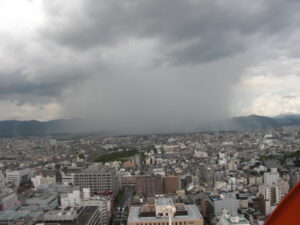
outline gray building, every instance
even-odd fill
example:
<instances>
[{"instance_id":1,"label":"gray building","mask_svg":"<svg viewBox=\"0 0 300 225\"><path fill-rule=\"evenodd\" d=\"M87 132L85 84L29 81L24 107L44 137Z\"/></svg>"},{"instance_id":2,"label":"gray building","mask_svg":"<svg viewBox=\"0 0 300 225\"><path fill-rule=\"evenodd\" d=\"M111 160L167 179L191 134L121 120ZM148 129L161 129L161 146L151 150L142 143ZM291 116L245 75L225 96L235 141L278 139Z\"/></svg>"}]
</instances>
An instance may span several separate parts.
<instances>
[{"instance_id":1,"label":"gray building","mask_svg":"<svg viewBox=\"0 0 300 225\"><path fill-rule=\"evenodd\" d=\"M17 186L18 186L22 183L26 183L26 182L30 181L31 175L31 170L29 169L24 169L22 170L18 170L6 171L6 181L9 183L13 183Z\"/></svg>"},{"instance_id":2,"label":"gray building","mask_svg":"<svg viewBox=\"0 0 300 225\"><path fill-rule=\"evenodd\" d=\"M206 166L204 167L203 176L203 183L209 187L212 188L214 187L214 172L215 174L214 167L212 166Z\"/></svg>"},{"instance_id":3,"label":"gray building","mask_svg":"<svg viewBox=\"0 0 300 225\"><path fill-rule=\"evenodd\" d=\"M127 223L129 225L151 225L149 224L156 225L164 225L169 224L169 212L166 211L166 207L170 207L174 209L172 219L172 224L176 225L186 225L190 224L199 225L203 225L203 218L196 205L186 205L182 203L178 203L174 204L171 198L157 198L154 205L150 204L146 204L141 206L134 206L130 207Z\"/></svg>"},{"instance_id":4,"label":"gray building","mask_svg":"<svg viewBox=\"0 0 300 225\"><path fill-rule=\"evenodd\" d=\"M30 198L27 198L26 201L26 205L24 205L28 208L43 210L52 210L58 207L58 197L57 193L40 193L42 194L36 193L36 195Z\"/></svg>"},{"instance_id":5,"label":"gray building","mask_svg":"<svg viewBox=\"0 0 300 225\"><path fill-rule=\"evenodd\" d=\"M99 207L95 206L89 206L85 207L75 208L70 207L59 210L53 210L45 213L43 221L39 221L43 224L48 225L52 225L57 224L64 225L105 225L109 224L107 218L103 218L101 213L102 211Z\"/></svg>"},{"instance_id":6,"label":"gray building","mask_svg":"<svg viewBox=\"0 0 300 225\"><path fill-rule=\"evenodd\" d=\"M90 188L91 192L94 193L107 193L112 192L113 195L117 194L117 193L119 189L119 182L115 169L101 164L95 164L91 165L86 169L81 172L74 175L74 184L82 189L85 188Z\"/></svg>"},{"instance_id":7,"label":"gray building","mask_svg":"<svg viewBox=\"0 0 300 225\"><path fill-rule=\"evenodd\" d=\"M232 196L214 195L208 195L208 203L209 211L208 216L211 221L215 216L222 214L223 209L227 209L230 213L230 215L234 216L238 215L238 211L237 211L239 207L239 200L238 200Z\"/></svg>"}]
</instances>

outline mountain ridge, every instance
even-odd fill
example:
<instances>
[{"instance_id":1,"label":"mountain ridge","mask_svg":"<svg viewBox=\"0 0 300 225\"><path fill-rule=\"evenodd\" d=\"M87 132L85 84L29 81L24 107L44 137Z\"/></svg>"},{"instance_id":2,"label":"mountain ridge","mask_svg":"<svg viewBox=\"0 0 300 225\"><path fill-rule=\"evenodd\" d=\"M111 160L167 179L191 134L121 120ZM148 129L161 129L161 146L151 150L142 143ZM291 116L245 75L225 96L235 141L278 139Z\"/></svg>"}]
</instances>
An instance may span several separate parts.
<instances>
[{"instance_id":1,"label":"mountain ridge","mask_svg":"<svg viewBox=\"0 0 300 225\"><path fill-rule=\"evenodd\" d=\"M30 120L26 121L12 120L8 120L0 121L0 137L36 136L55 135L64 134L75 134L93 132L105 132L94 128L93 124L86 120L82 119L72 118L74 119L59 119L47 121ZM254 115L234 117L225 121L208 125L200 128L195 131L225 131L234 130L238 131L243 130L253 130L276 129L289 126L300 126L300 114L278 115L280 116L271 117Z\"/></svg>"}]
</instances>

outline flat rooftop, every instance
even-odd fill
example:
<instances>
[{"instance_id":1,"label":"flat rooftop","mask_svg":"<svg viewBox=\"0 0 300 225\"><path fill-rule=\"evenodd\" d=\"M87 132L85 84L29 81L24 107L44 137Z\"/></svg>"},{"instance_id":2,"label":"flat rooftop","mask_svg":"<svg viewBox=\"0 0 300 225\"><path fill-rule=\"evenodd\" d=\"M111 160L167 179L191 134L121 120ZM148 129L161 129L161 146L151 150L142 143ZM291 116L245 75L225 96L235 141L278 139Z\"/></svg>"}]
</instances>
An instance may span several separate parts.
<instances>
[{"instance_id":1,"label":"flat rooftop","mask_svg":"<svg viewBox=\"0 0 300 225\"><path fill-rule=\"evenodd\" d=\"M0 221L6 221L11 220L11 221L26 217L28 217L30 213L28 212L19 212L12 210L7 210L0 212Z\"/></svg>"},{"instance_id":2,"label":"flat rooftop","mask_svg":"<svg viewBox=\"0 0 300 225\"><path fill-rule=\"evenodd\" d=\"M110 174L114 172L114 169L111 167L101 164L92 164L94 165L89 165L86 169L81 171L79 174L83 174L87 173L87 174L91 173Z\"/></svg>"},{"instance_id":3,"label":"flat rooftop","mask_svg":"<svg viewBox=\"0 0 300 225\"><path fill-rule=\"evenodd\" d=\"M239 217L239 222L231 222L229 218L223 218L221 219L223 223L225 223L227 225L248 225L250 224L248 220L247 220L243 217Z\"/></svg>"},{"instance_id":4,"label":"flat rooftop","mask_svg":"<svg viewBox=\"0 0 300 225\"><path fill-rule=\"evenodd\" d=\"M139 217L139 215L141 207L131 207L129 212L128 221L129 222L134 222L138 223L144 221L165 221L169 218L151 216L147 217ZM185 205L186 209L188 213L187 215L178 215L174 217L175 222L177 220L203 220L203 218L196 205Z\"/></svg>"},{"instance_id":5,"label":"flat rooftop","mask_svg":"<svg viewBox=\"0 0 300 225\"><path fill-rule=\"evenodd\" d=\"M172 198L158 198L156 199L155 200L155 205L159 205L164 206L169 205L173 205L173 203Z\"/></svg>"},{"instance_id":6,"label":"flat rooftop","mask_svg":"<svg viewBox=\"0 0 300 225\"><path fill-rule=\"evenodd\" d=\"M81 211L80 211L81 209L80 208L78 213L79 213L78 217L74 220L65 220L49 221L41 222L44 223L46 225L52 225L56 224L63 225L84 225L88 224L88 223L91 218L91 217L95 212L98 208L99 207L94 206L90 206L88 207L83 207L85 208ZM53 213L58 213L56 212L55 212Z\"/></svg>"}]
</instances>

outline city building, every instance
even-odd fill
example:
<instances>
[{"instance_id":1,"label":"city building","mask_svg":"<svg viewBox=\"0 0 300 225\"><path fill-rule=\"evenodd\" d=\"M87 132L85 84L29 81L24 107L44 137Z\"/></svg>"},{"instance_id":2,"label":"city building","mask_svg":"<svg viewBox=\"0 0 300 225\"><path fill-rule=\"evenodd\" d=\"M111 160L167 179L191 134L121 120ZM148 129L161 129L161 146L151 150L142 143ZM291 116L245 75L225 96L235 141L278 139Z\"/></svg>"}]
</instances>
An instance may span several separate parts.
<instances>
[{"instance_id":1,"label":"city building","mask_svg":"<svg viewBox=\"0 0 300 225\"><path fill-rule=\"evenodd\" d=\"M80 187L80 189L86 188L90 189L92 193L111 193L114 195L116 195L119 189L119 182L115 169L112 168L101 164L94 164L92 165L91 165L86 169L79 173L75 173L74 176L74 183L75 185Z\"/></svg>"},{"instance_id":2,"label":"city building","mask_svg":"<svg viewBox=\"0 0 300 225\"><path fill-rule=\"evenodd\" d=\"M163 181L164 193L167 194L172 193L176 193L176 191L180 189L180 181L178 176L165 176L167 177L163 177Z\"/></svg>"},{"instance_id":3,"label":"city building","mask_svg":"<svg viewBox=\"0 0 300 225\"><path fill-rule=\"evenodd\" d=\"M272 167L271 172L265 172L264 175L264 184L269 186L272 185L276 184L278 181L279 177L279 173L277 172L277 168L273 168Z\"/></svg>"},{"instance_id":4,"label":"city building","mask_svg":"<svg viewBox=\"0 0 300 225\"><path fill-rule=\"evenodd\" d=\"M199 225L203 225L203 218L196 205L186 205L182 203L178 203L174 204L171 198L157 198L154 205L147 204L140 206L132 206L130 209L128 219L128 225L169 225L169 218L171 216L172 224L177 225L186 225L190 224ZM173 209L172 213L168 210Z\"/></svg>"},{"instance_id":5,"label":"city building","mask_svg":"<svg viewBox=\"0 0 300 225\"><path fill-rule=\"evenodd\" d=\"M81 205L81 195L80 190L72 190L72 192L62 193L60 196L60 200L62 208L63 207L77 207Z\"/></svg>"},{"instance_id":6,"label":"city building","mask_svg":"<svg viewBox=\"0 0 300 225\"><path fill-rule=\"evenodd\" d=\"M0 224L3 225L10 225L14 224L27 225L32 225L32 217L30 216L30 212L26 211L27 212L20 212L13 210L6 210L0 212Z\"/></svg>"},{"instance_id":7,"label":"city building","mask_svg":"<svg viewBox=\"0 0 300 225\"><path fill-rule=\"evenodd\" d=\"M209 210L208 215L209 220L211 220L215 218L216 216L220 215L223 211L223 209L227 209L231 216L238 216L239 200L236 199L235 196L226 196L219 194L216 195L208 195L208 206Z\"/></svg>"},{"instance_id":8,"label":"city building","mask_svg":"<svg viewBox=\"0 0 300 225\"><path fill-rule=\"evenodd\" d=\"M9 183L13 183L17 186L18 186L22 183L26 183L26 182L30 181L31 175L31 170L29 169L24 169L22 170L18 170L6 171L6 181Z\"/></svg>"},{"instance_id":9,"label":"city building","mask_svg":"<svg viewBox=\"0 0 300 225\"><path fill-rule=\"evenodd\" d=\"M31 197L26 199L26 206L30 207L44 211L45 210L52 210L58 207L58 194L56 193L46 192L40 194L36 193L35 196Z\"/></svg>"},{"instance_id":10,"label":"city building","mask_svg":"<svg viewBox=\"0 0 300 225\"><path fill-rule=\"evenodd\" d=\"M21 204L16 193L12 192L2 192L0 195L0 211L16 209L16 208L20 207Z\"/></svg>"},{"instance_id":11,"label":"city building","mask_svg":"<svg viewBox=\"0 0 300 225\"><path fill-rule=\"evenodd\" d=\"M99 210L99 207L95 206L89 206L85 207L76 207L78 208L69 207L59 210L54 210L46 212L44 216L43 221L40 221L39 224L48 225L58 224L62 225L66 224L71 225L107 225L108 220L103 218L102 217L101 210Z\"/></svg>"},{"instance_id":12,"label":"city building","mask_svg":"<svg viewBox=\"0 0 300 225\"><path fill-rule=\"evenodd\" d=\"M250 223L245 217L240 215L232 216L230 214L228 211L229 210L224 209L221 216L220 220L217 223L217 225L250 225Z\"/></svg>"},{"instance_id":13,"label":"city building","mask_svg":"<svg viewBox=\"0 0 300 225\"><path fill-rule=\"evenodd\" d=\"M163 178L160 176L137 176L136 179L136 191L137 195L141 196L150 195L162 194L164 193Z\"/></svg>"},{"instance_id":14,"label":"city building","mask_svg":"<svg viewBox=\"0 0 300 225\"><path fill-rule=\"evenodd\" d=\"M55 184L56 182L56 177L54 176L46 176L46 177L39 175L38 175L34 177L31 177L31 182L32 182L35 189L37 189L38 186L46 184Z\"/></svg>"},{"instance_id":15,"label":"city building","mask_svg":"<svg viewBox=\"0 0 300 225\"><path fill-rule=\"evenodd\" d=\"M277 186L270 186L262 185L260 186L259 187L259 193L262 194L263 198L266 200L270 200L271 205L276 205L281 201L282 197L282 195L279 187Z\"/></svg>"}]
</instances>

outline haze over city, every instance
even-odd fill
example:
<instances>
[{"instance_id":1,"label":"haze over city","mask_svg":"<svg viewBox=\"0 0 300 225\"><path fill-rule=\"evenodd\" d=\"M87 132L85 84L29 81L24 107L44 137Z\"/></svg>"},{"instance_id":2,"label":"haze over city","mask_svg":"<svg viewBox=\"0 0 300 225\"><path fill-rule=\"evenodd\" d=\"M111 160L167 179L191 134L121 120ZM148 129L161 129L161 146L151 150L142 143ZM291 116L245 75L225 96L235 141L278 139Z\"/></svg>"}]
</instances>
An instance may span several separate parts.
<instances>
[{"instance_id":1,"label":"haze over city","mask_svg":"<svg viewBox=\"0 0 300 225\"><path fill-rule=\"evenodd\" d=\"M293 0L255 1L221 0L184 1L176 0L171 2L165 0L143 1L108 1L72 0L72 4L63 0L44 1L40 0L0 0L0 120L48 120L62 118L88 118L104 130L126 130L134 132L184 130L204 122L220 120L234 116L255 114L269 116L300 113L300 60L299 1Z\"/></svg>"}]
</instances>

